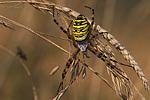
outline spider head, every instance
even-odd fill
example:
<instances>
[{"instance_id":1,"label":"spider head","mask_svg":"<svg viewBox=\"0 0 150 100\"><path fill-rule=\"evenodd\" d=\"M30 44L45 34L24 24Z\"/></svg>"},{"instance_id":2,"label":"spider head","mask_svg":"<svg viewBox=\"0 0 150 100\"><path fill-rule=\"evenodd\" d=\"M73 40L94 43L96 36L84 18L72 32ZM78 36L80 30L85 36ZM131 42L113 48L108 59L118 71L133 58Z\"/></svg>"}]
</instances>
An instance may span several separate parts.
<instances>
[{"instance_id":1,"label":"spider head","mask_svg":"<svg viewBox=\"0 0 150 100\"><path fill-rule=\"evenodd\" d=\"M83 41L87 38L89 31L89 29L90 25L85 16L80 14L75 20L73 26L73 36L76 41Z\"/></svg>"}]
</instances>

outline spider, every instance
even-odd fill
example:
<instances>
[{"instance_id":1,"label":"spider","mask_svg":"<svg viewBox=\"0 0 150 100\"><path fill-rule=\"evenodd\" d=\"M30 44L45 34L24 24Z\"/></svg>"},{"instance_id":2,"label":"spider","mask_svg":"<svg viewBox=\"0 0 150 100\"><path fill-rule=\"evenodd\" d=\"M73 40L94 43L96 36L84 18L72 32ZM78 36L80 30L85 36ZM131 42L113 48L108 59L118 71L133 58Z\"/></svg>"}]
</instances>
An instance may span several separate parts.
<instances>
[{"instance_id":1,"label":"spider","mask_svg":"<svg viewBox=\"0 0 150 100\"><path fill-rule=\"evenodd\" d=\"M103 61L106 62L107 66L111 66L114 69L121 71L119 68L116 68L116 63L123 65L129 66L131 65L125 65L127 64L120 63L114 59L114 55L110 50L103 48L100 47L96 44L101 44L99 43L103 41L101 41L94 39L97 38L97 35L91 34L92 33L92 29L94 24L94 9L90 8L92 7L84 6L87 8L91 10L92 12L92 20L91 24L90 24L85 16L81 14L77 16L75 20L70 22L69 26L68 27L66 31L58 22L55 18L54 9L54 5L53 8L53 17L54 21L60 28L68 37L68 38L72 40L74 45L76 49L72 54L71 56L66 63L66 65L63 71L62 76L62 81L59 86L57 93L59 92L59 88L62 87L63 89L63 80L64 80L68 70L72 64L77 65L73 62L75 62L77 57L80 52L83 54L83 61L85 57L89 57L87 55L87 50L91 51L91 52ZM70 27L73 21L73 27L72 32L71 34ZM106 50L103 50L104 49Z\"/></svg>"}]
</instances>

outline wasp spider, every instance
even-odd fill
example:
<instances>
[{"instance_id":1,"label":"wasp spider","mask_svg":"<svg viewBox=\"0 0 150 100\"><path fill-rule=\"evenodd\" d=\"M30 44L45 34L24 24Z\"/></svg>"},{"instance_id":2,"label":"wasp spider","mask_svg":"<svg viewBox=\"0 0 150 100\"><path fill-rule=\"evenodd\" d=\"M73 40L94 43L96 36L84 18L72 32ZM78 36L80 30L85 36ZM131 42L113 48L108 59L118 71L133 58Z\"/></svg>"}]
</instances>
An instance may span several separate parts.
<instances>
[{"instance_id":1,"label":"wasp spider","mask_svg":"<svg viewBox=\"0 0 150 100\"><path fill-rule=\"evenodd\" d=\"M115 60L114 55L110 46L109 48L109 45L105 45L98 36L100 35L95 34L97 35L91 34L94 23L94 9L90 8L91 7L85 6L85 7L91 10L92 10L92 21L90 24L87 19L84 15L81 14L77 16L75 20L71 21L66 31L60 24L59 24L55 17L54 5L53 8L53 15L54 21L60 28L68 37L68 38L72 40L74 45L76 49L71 56L67 62L62 74L62 80L59 86L58 91L58 93L61 86L63 89L63 80L64 80L68 70L72 65L74 66L73 71L71 77L73 77L75 68L79 69L78 68L80 59L77 59L78 56L80 52L83 54L83 65L86 66L86 65L84 62L84 57L88 57L87 54L87 50L91 51L91 52L103 61L107 63L105 64L109 67L108 68L112 73L112 77L116 91L118 92L118 95L123 95L117 91L121 90L120 89L120 88L116 82L117 81L123 82L127 82L129 80L127 76L124 72L119 66L118 68L118 64L123 65L125 64L119 62ZM73 27L72 32L71 34L70 27L73 21ZM83 71L83 75L84 77L86 73L86 69L84 67ZM71 78L70 82L73 83L73 79ZM132 67L129 65L127 65L125 66L129 66ZM117 78L121 78L122 79L117 79ZM130 88L127 89L130 91ZM77 73L80 74L80 73L81 72ZM122 81L123 80L125 81Z\"/></svg>"}]
</instances>

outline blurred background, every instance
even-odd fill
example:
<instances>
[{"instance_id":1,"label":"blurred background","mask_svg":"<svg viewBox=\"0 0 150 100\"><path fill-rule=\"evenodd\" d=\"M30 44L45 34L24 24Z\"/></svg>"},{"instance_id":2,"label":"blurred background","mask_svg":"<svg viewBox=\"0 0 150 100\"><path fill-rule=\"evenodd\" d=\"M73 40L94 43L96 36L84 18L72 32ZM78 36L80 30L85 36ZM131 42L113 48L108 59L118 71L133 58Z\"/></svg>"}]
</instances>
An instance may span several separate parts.
<instances>
[{"instance_id":1,"label":"blurred background","mask_svg":"<svg viewBox=\"0 0 150 100\"><path fill-rule=\"evenodd\" d=\"M91 7L95 9L95 22L111 33L122 44L123 44L139 64L143 70L148 80L150 79L150 39L150 0L54 0L48 1L53 2L62 6L65 6L83 14L89 18L91 18L91 12L83 7L86 5ZM32 77L37 90L37 94L40 100L51 100L55 97L59 83L61 80L61 74L68 58L67 54L47 42L25 30L14 25L11 25L15 28L15 32L1 25L0 26L0 45L2 45L15 53L17 51L16 47L18 46L22 48L27 57L27 61L25 63L31 71ZM0 100L33 100L32 85L31 81L28 77L26 72L22 66L15 57L12 56L7 52L1 49L0 50ZM14 8L14 4L10 5L0 5L0 15L2 15L20 23L32 29L37 31L62 37L66 37L60 29L56 25L53 21L52 16L41 12L37 10L30 5L26 4L21 5ZM105 83L87 69L87 76L84 81L80 78L72 85L62 98L62 100L101 100L121 100ZM102 75L106 78L111 82L111 79L107 72L105 64L99 59L90 53L90 58L86 62ZM125 71L139 90L147 100L150 100L150 92L146 92L141 82L134 71L130 68L123 66L122 67ZM48 38L68 50L69 50L69 42L55 38ZM56 74L51 77L49 75L50 71L57 65L60 65L60 69ZM119 53L114 50L119 61L124 62L123 58ZM136 100L139 99L135 91L135 96ZM6 0L0 0L1 2Z\"/></svg>"}]
</instances>

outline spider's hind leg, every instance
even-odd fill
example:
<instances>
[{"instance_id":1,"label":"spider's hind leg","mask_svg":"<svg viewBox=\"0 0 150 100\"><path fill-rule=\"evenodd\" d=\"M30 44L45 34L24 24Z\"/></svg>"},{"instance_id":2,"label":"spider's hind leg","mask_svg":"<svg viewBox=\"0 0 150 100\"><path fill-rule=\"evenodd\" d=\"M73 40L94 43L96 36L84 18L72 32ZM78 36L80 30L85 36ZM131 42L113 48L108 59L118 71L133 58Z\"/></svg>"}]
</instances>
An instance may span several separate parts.
<instances>
[{"instance_id":1,"label":"spider's hind leg","mask_svg":"<svg viewBox=\"0 0 150 100\"><path fill-rule=\"evenodd\" d=\"M69 68L70 68L71 64L76 61L76 58L80 51L80 49L78 47L73 54L71 56L67 62L62 74L62 80L58 88L57 93L58 94L61 87L63 90L63 82L67 73Z\"/></svg>"},{"instance_id":2,"label":"spider's hind leg","mask_svg":"<svg viewBox=\"0 0 150 100\"><path fill-rule=\"evenodd\" d=\"M82 51L83 57L83 58L87 57L85 58L89 58L91 57L87 55L87 51L83 52Z\"/></svg>"}]
</instances>

